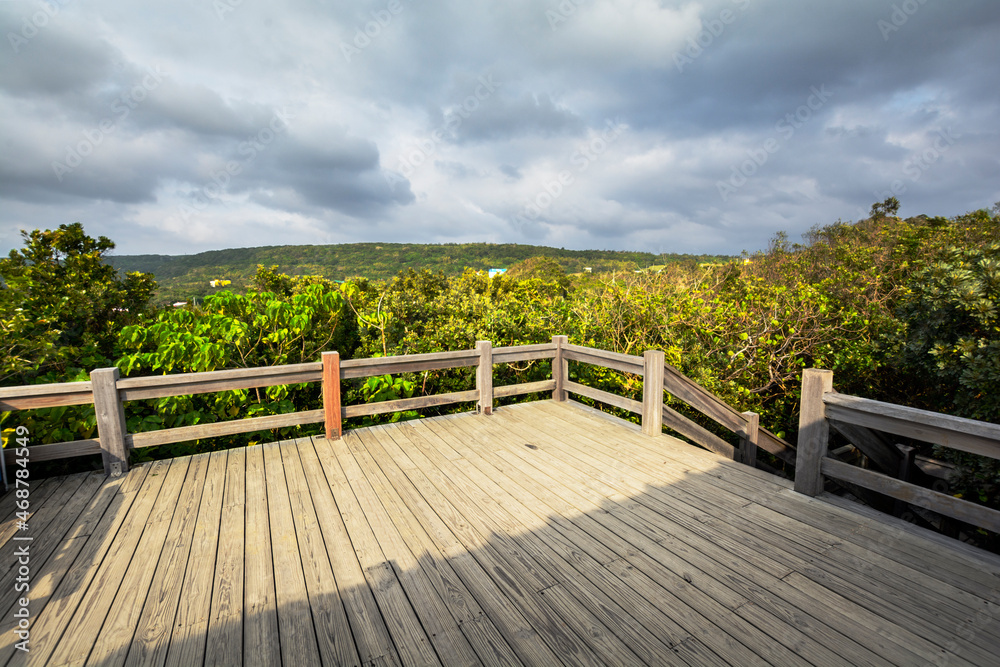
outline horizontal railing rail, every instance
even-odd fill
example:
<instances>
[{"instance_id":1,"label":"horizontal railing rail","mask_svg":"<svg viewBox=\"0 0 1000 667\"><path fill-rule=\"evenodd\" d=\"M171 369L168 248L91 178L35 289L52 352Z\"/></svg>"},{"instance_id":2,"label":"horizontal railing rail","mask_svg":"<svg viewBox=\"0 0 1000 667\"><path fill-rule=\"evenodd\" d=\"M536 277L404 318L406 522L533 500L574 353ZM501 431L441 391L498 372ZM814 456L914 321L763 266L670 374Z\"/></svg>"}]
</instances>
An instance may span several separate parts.
<instances>
[{"instance_id":1,"label":"horizontal railing rail","mask_svg":"<svg viewBox=\"0 0 1000 667\"><path fill-rule=\"evenodd\" d=\"M791 446L758 427L755 413L740 413L663 362L663 352L649 351L640 357L569 344L566 336L556 336L548 343L493 348L489 341L479 341L475 349L360 359L340 360L338 352L324 352L319 362L256 368L242 368L207 372L121 378L117 367L92 371L90 381L0 388L0 410L5 411L88 404L96 406L98 438L31 446L31 459L38 461L101 453L107 474L114 475L127 471L129 451L139 448L302 425L323 424L328 438L340 437L344 419L461 403L476 403L480 413L491 414L494 399L549 392L556 401L565 401L570 393L641 415L644 433L660 434L664 424L697 444L754 466L758 444L769 451L792 451ZM282 385L294 385L321 382L323 409L239 419L136 433L127 432L123 404L132 401ZM342 405L341 382L349 379L467 367L476 367L476 389L355 405ZM569 380L569 361L591 364L643 377L643 401L638 401ZM551 379L493 387L493 365L536 360L552 360ZM741 436L739 449L664 404L664 390ZM7 462L14 458L13 450L5 452Z\"/></svg>"},{"instance_id":2,"label":"horizontal railing rail","mask_svg":"<svg viewBox=\"0 0 1000 667\"><path fill-rule=\"evenodd\" d=\"M793 465L795 461L795 448L769 431L760 427L758 414L750 412L740 412L663 361L663 354L655 351L648 352L642 357L600 350L574 345L565 345L565 359L599 366L644 377L644 401L641 402L567 380L566 389L571 392L617 408L641 415L648 421L645 405L647 397L650 402L649 411L654 411L659 401L661 414L658 423L649 423L649 432L656 432L660 425L665 425L697 444L729 458L738 459L752 466L756 458L756 448L760 447ZM736 447L662 402L662 397L652 395L645 397L646 379L653 373L662 379L661 385L665 391L740 437L740 448Z\"/></svg>"},{"instance_id":3,"label":"horizontal railing rail","mask_svg":"<svg viewBox=\"0 0 1000 667\"><path fill-rule=\"evenodd\" d=\"M833 373L827 370L807 369L803 375L795 490L814 497L823 491L825 477L855 485L928 510L995 532L1000 532L1000 511L940 492L931 490L890 475L854 466L830 456L828 451L830 426L842 423L888 433L1000 460L1000 425L837 393L833 388ZM904 466L912 464L904 458Z\"/></svg>"}]
</instances>

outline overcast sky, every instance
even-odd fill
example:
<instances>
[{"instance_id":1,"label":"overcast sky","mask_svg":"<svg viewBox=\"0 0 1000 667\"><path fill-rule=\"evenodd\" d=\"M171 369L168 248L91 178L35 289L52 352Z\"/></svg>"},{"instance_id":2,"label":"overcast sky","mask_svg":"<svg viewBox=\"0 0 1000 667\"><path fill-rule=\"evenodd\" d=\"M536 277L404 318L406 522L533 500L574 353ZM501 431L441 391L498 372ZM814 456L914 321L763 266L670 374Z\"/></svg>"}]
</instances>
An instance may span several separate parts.
<instances>
[{"instance_id":1,"label":"overcast sky","mask_svg":"<svg viewBox=\"0 0 1000 667\"><path fill-rule=\"evenodd\" d=\"M49 228L80 220L89 234L111 236L121 254L184 254L232 247L353 242L514 242L581 248L735 254L764 247L778 229L796 240L813 225L863 218L873 203L893 194L902 201L901 215L956 215L1000 201L1000 3L993 0L704 0L405 0L264 2L260 0L0 0L0 253L21 245L18 229Z\"/></svg>"}]
</instances>

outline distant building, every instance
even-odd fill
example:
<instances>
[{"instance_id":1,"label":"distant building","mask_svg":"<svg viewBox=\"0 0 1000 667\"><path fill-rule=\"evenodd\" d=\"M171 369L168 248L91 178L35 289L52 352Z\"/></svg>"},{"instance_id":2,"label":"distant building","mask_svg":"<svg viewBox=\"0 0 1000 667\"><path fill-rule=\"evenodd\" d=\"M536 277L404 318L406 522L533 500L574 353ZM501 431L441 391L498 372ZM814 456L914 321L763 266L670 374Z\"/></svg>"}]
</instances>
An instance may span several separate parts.
<instances>
[{"instance_id":1,"label":"distant building","mask_svg":"<svg viewBox=\"0 0 1000 667\"><path fill-rule=\"evenodd\" d=\"M587 273L592 273L592 267L585 267L584 270Z\"/></svg>"},{"instance_id":2,"label":"distant building","mask_svg":"<svg viewBox=\"0 0 1000 667\"><path fill-rule=\"evenodd\" d=\"M507 268L491 268L488 272L488 276L491 280L494 276L503 274L507 272Z\"/></svg>"},{"instance_id":3,"label":"distant building","mask_svg":"<svg viewBox=\"0 0 1000 667\"><path fill-rule=\"evenodd\" d=\"M184 301L173 302L172 306L176 308L186 306L188 302Z\"/></svg>"},{"instance_id":4,"label":"distant building","mask_svg":"<svg viewBox=\"0 0 1000 667\"><path fill-rule=\"evenodd\" d=\"M231 280L218 279L220 280L210 280L210 286L214 288L219 287L223 287L231 284Z\"/></svg>"}]
</instances>

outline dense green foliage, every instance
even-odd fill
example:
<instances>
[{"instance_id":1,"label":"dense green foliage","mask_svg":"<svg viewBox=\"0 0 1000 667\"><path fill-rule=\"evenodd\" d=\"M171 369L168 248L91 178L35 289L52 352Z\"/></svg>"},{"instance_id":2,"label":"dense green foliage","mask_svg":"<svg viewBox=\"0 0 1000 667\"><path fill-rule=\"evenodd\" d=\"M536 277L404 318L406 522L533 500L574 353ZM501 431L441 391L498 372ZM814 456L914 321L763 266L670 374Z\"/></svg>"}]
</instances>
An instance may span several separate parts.
<instances>
[{"instance_id":1,"label":"dense green foliage","mask_svg":"<svg viewBox=\"0 0 1000 667\"><path fill-rule=\"evenodd\" d=\"M51 371L61 378L75 365L92 365L112 356L114 340L122 326L135 321L143 313L155 284L149 275L129 273L121 277L106 261L106 256L115 246L107 237L88 238L79 222L51 231L21 232L26 246L0 261L0 324L3 334L0 382L24 382L33 377Z\"/></svg>"},{"instance_id":2,"label":"dense green foliage","mask_svg":"<svg viewBox=\"0 0 1000 667\"><path fill-rule=\"evenodd\" d=\"M26 236L26 249L2 262L2 347L10 352L5 384L78 379L94 366L116 363L124 375L195 371L316 361L323 350L336 348L346 358L473 348L477 340L491 340L495 346L539 343L565 333L571 342L631 354L661 348L670 364L740 410L758 411L763 425L794 442L801 371L809 366L833 369L838 391L1000 423L1000 210L978 211L953 218L895 218L898 202L888 200L874 206L868 220L815 227L799 245L778 234L766 251L724 262L673 261L640 271L624 263L616 271L571 273L566 270L600 265L601 257L516 246L442 246L457 256L478 248L525 249L525 256L493 255L457 273L410 267L382 280L360 277L340 283L313 276L289 276L284 263L257 265L238 282L187 307L148 311L143 307L153 285L148 275L118 276L102 261L111 241L87 239L77 226ZM297 386L148 401L129 406L130 431L317 408L320 400L317 386ZM472 368L348 382L347 404L473 388ZM32 431L48 442L92 436L92 408L31 411ZM994 462L937 450L967 470L958 492L999 507L1000 469ZM574 363L570 374L576 380L634 398L642 396L640 378ZM388 245L366 247L373 275L429 247ZM548 361L497 366L495 385L548 378ZM294 436L303 429L284 429L215 443L176 445L156 455ZM481 269L504 263L496 257L510 258L509 272L490 278Z\"/></svg>"},{"instance_id":3,"label":"dense green foliage","mask_svg":"<svg viewBox=\"0 0 1000 667\"><path fill-rule=\"evenodd\" d=\"M460 275L465 268L480 270L509 267L532 257L546 256L554 259L566 274L580 273L589 268L598 273L613 270L627 270L678 261L700 262L726 260L717 256L699 255L657 254L642 252L585 250L581 251L517 244L433 244L357 243L352 244L247 248L205 252L187 256L142 255L109 257L111 264L122 271L141 271L155 274L160 287L155 301L162 304L190 300L212 293L210 281L220 279L233 280L233 289L241 290L251 286L258 265L273 266L282 273L290 275L320 275L333 280L361 277L371 280L389 279L403 269L426 270L451 276Z\"/></svg>"}]
</instances>

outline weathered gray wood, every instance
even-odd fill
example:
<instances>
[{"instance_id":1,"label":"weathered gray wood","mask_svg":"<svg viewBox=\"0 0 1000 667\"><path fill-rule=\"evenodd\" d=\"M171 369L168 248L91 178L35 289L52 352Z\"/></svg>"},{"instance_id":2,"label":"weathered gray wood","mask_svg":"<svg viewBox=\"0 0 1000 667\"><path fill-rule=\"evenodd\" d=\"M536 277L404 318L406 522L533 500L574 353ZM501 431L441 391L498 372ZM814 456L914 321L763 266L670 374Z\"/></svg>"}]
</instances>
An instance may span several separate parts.
<instances>
[{"instance_id":1,"label":"weathered gray wood","mask_svg":"<svg viewBox=\"0 0 1000 667\"><path fill-rule=\"evenodd\" d=\"M882 472L894 474L897 470L900 462L900 453L892 444L877 433L867 428L854 424L829 418L830 425L858 449L862 451Z\"/></svg>"},{"instance_id":2,"label":"weathered gray wood","mask_svg":"<svg viewBox=\"0 0 1000 667\"><path fill-rule=\"evenodd\" d=\"M341 378L346 379L398 373L475 366L479 361L479 355L477 350L467 350L381 357L366 359L354 359L341 361Z\"/></svg>"},{"instance_id":3,"label":"weathered gray wood","mask_svg":"<svg viewBox=\"0 0 1000 667\"><path fill-rule=\"evenodd\" d=\"M128 494L119 492L114 494L111 503L72 565L54 588L43 614L38 614L38 605L31 623L31 661L43 665L66 638L65 631L78 607L85 598L85 591L93 596L96 589L90 585L101 572L101 565L109 551L117 550L121 541L131 540L135 530L129 526L148 513L152 500L145 497L139 499L135 493ZM117 485L119 489L131 481L141 486L151 465L131 470L124 480L114 479L108 481L108 485ZM9 653L13 654L13 635L9 634L3 637L10 640L0 644L10 649ZM5 648L0 648L0 654L8 653ZM5 498L14 498L12 493Z\"/></svg>"},{"instance_id":4,"label":"weathered gray wood","mask_svg":"<svg viewBox=\"0 0 1000 667\"><path fill-rule=\"evenodd\" d=\"M896 664L988 665L1000 650L1000 630L988 621L1000 598L997 557L860 507L848 513L844 499L790 494L790 483L665 436L654 440L639 434L638 426L567 403L543 401L504 407L490 419L456 415L357 430L335 450L321 437L212 454L204 483L174 474L174 462L143 464L110 485L80 514L86 494L57 478L32 488L67 487L47 499L32 521L32 664L121 664L127 647L129 664L161 664L165 629L171 628L167 665L315 663L316 654L295 651L296 641L318 639L322 664L400 665L396 648L414 663L438 659L445 664L626 664ZM15 663L11 618L0 618L0 664ZM344 465L332 483L316 456L314 443ZM14 497L0 497L0 516L13 517ZM406 594L389 604L385 587L401 583ZM427 638L396 616L413 612ZM252 481L243 489L249 455ZM0 544L19 533L0 534Z\"/></svg>"},{"instance_id":5,"label":"weathered gray wood","mask_svg":"<svg viewBox=\"0 0 1000 667\"><path fill-rule=\"evenodd\" d=\"M745 424L744 418L733 408L707 390L685 376L672 366L665 365L664 383L666 391L735 433L742 432ZM758 446L787 462L794 464L796 453L795 448L766 429L759 427Z\"/></svg>"},{"instance_id":6,"label":"weathered gray wood","mask_svg":"<svg viewBox=\"0 0 1000 667\"><path fill-rule=\"evenodd\" d=\"M322 368L320 362L309 362L307 363L245 368L238 368L204 372L182 373L126 378L120 379L118 385L121 390L130 390L171 385L197 384L207 382L226 381L244 378L258 378L276 375L304 375L311 376L313 381L320 381Z\"/></svg>"},{"instance_id":7,"label":"weathered gray wood","mask_svg":"<svg viewBox=\"0 0 1000 667\"><path fill-rule=\"evenodd\" d=\"M662 406L663 422L666 426L687 438L693 442L705 448L728 458L734 458L735 448L727 442L668 406Z\"/></svg>"},{"instance_id":8,"label":"weathered gray wood","mask_svg":"<svg viewBox=\"0 0 1000 667\"><path fill-rule=\"evenodd\" d=\"M898 480L876 472L856 467L834 459L827 458L822 461L822 473L837 479L841 479L920 507L996 532L1000 532L1000 511Z\"/></svg>"},{"instance_id":9,"label":"weathered gray wood","mask_svg":"<svg viewBox=\"0 0 1000 667\"><path fill-rule=\"evenodd\" d=\"M97 369L91 372L96 418L105 474L111 476L120 475L128 471L128 452L126 442L127 430L123 406L117 392L116 383L119 378L119 369L114 368Z\"/></svg>"},{"instance_id":10,"label":"weathered gray wood","mask_svg":"<svg viewBox=\"0 0 1000 667\"><path fill-rule=\"evenodd\" d=\"M342 425L342 414L340 376L340 360L338 352L332 351L322 353L323 375L322 395L324 415L325 433L327 439L336 439L341 437Z\"/></svg>"},{"instance_id":11,"label":"weathered gray wood","mask_svg":"<svg viewBox=\"0 0 1000 667\"><path fill-rule=\"evenodd\" d=\"M320 665L318 640L312 623L306 624L301 621L311 617L304 573L280 447L295 445L290 442L286 444L272 443L263 446L268 497L267 505L270 522L269 526L274 567L276 601L282 663L286 665Z\"/></svg>"},{"instance_id":12,"label":"weathered gray wood","mask_svg":"<svg viewBox=\"0 0 1000 667\"><path fill-rule=\"evenodd\" d=\"M392 569L397 575L398 585L405 594L407 607L412 609L439 656L448 656L457 664L474 664L478 662L472 648L461 632L458 623L448 610L447 604L421 567L418 555L413 553L397 529L394 517L389 514L368 478L375 471L367 471L351 450L365 451L367 447L356 437L347 437L343 443L335 443L333 448L358 504L358 509L368 522L347 526L359 553L364 553L379 566L386 562L393 563ZM370 437L371 430L364 434Z\"/></svg>"},{"instance_id":13,"label":"weathered gray wood","mask_svg":"<svg viewBox=\"0 0 1000 667\"><path fill-rule=\"evenodd\" d=\"M756 458L759 435L759 414L750 411L741 413L746 420L746 426L740 437L740 459L742 463L751 467L756 467Z\"/></svg>"},{"instance_id":14,"label":"weathered gray wood","mask_svg":"<svg viewBox=\"0 0 1000 667\"><path fill-rule=\"evenodd\" d=\"M138 448L222 436L281 428L299 425L320 423L324 423L324 410L315 410L243 419L199 425L174 428L128 435L125 441L133 448Z\"/></svg>"},{"instance_id":15,"label":"weathered gray wood","mask_svg":"<svg viewBox=\"0 0 1000 667\"><path fill-rule=\"evenodd\" d=\"M643 362L642 429L645 434L651 436L658 436L662 433L663 417L663 398L664 352L656 350L648 350L644 353Z\"/></svg>"},{"instance_id":16,"label":"weathered gray wood","mask_svg":"<svg viewBox=\"0 0 1000 667\"><path fill-rule=\"evenodd\" d=\"M568 345L563 350L563 355L566 359L603 367L626 373L636 374L641 376L643 372L643 364L642 357L627 355L573 345Z\"/></svg>"},{"instance_id":17,"label":"weathered gray wood","mask_svg":"<svg viewBox=\"0 0 1000 667\"><path fill-rule=\"evenodd\" d=\"M795 484L795 491L810 496L814 496L823 491L823 479L821 471L821 462L827 455L829 429L824 404L824 395L833 391L833 371L814 369L804 369L802 377L802 384Z\"/></svg>"},{"instance_id":18,"label":"weathered gray wood","mask_svg":"<svg viewBox=\"0 0 1000 667\"><path fill-rule=\"evenodd\" d=\"M362 664L398 665L398 656L388 629L364 574L344 521L343 510L335 499L333 487L336 483L325 476L324 467L337 465L329 441L320 438L296 440L298 452L328 555L329 560L350 626L353 641Z\"/></svg>"},{"instance_id":19,"label":"weathered gray wood","mask_svg":"<svg viewBox=\"0 0 1000 667\"><path fill-rule=\"evenodd\" d=\"M92 383L88 381L59 384L33 385L0 388L0 411L6 411L88 404L93 403Z\"/></svg>"},{"instance_id":20,"label":"weathered gray wood","mask_svg":"<svg viewBox=\"0 0 1000 667\"><path fill-rule=\"evenodd\" d=\"M151 574L152 581L125 661L125 667L138 667L146 665L161 665L165 662L175 616L182 590L182 584L198 516L211 455L205 453L191 457L180 494L156 568Z\"/></svg>"},{"instance_id":21,"label":"weathered gray wood","mask_svg":"<svg viewBox=\"0 0 1000 667\"><path fill-rule=\"evenodd\" d=\"M476 346L480 356L476 374L476 383L478 395L478 411L485 415L491 415L493 408L493 364L494 364L491 341L477 341Z\"/></svg>"},{"instance_id":22,"label":"weathered gray wood","mask_svg":"<svg viewBox=\"0 0 1000 667\"><path fill-rule=\"evenodd\" d=\"M280 645L275 586L275 564L273 559L267 498L271 489L267 481L262 445L246 448L246 492L244 550L243 665L255 667L267 667L281 664Z\"/></svg>"},{"instance_id":23,"label":"weathered gray wood","mask_svg":"<svg viewBox=\"0 0 1000 667\"><path fill-rule=\"evenodd\" d=\"M164 382L154 386L140 387L119 391L122 400L129 401L173 396L192 395L280 385L293 385L321 381L321 373L305 372L278 374L265 374L248 377L244 376L206 381L199 381L188 379L181 382ZM177 376L166 375L161 377L170 379ZM266 370L266 367L254 370Z\"/></svg>"},{"instance_id":24,"label":"weathered gray wood","mask_svg":"<svg viewBox=\"0 0 1000 667\"><path fill-rule=\"evenodd\" d=\"M948 415L841 394L829 394L824 397L827 415L831 418L932 443L991 458L1000 459L1000 425Z\"/></svg>"},{"instance_id":25,"label":"weathered gray wood","mask_svg":"<svg viewBox=\"0 0 1000 667\"><path fill-rule=\"evenodd\" d=\"M759 427L758 446L788 463L794 466L796 459L796 449L787 442L776 435L764 427Z\"/></svg>"},{"instance_id":26,"label":"weathered gray wood","mask_svg":"<svg viewBox=\"0 0 1000 667\"><path fill-rule=\"evenodd\" d=\"M242 616L243 547L242 540L244 531L242 503L244 499L245 449L213 451L209 456L209 463L187 564L180 587L181 593L173 620L165 667L183 667L205 663L205 646L218 648L223 642L230 655L234 644L236 654L242 656L242 627L228 634L219 634L212 607L217 610L234 600L238 601L238 609L231 612ZM213 596L213 587L217 590L229 583L239 586L239 590L228 589ZM226 499L227 485L230 491L238 479L239 493ZM231 569L238 562L239 574L234 576ZM229 537L240 540L237 550L235 543L227 541ZM221 660L212 660L207 664L227 664ZM239 512L231 512L233 506L238 506ZM217 549L221 540L224 550Z\"/></svg>"},{"instance_id":27,"label":"weathered gray wood","mask_svg":"<svg viewBox=\"0 0 1000 667\"><path fill-rule=\"evenodd\" d=\"M477 389L460 392L453 392L445 394L424 396L412 398L365 404L352 405L343 407L343 418L348 418L412 410L454 403L473 402L478 401L479 395Z\"/></svg>"},{"instance_id":28,"label":"weathered gray wood","mask_svg":"<svg viewBox=\"0 0 1000 667\"><path fill-rule=\"evenodd\" d=\"M554 380L544 380L542 381L494 387L493 392L494 398L500 398L527 394L534 393L549 392L555 389L555 384Z\"/></svg>"},{"instance_id":29,"label":"weathered gray wood","mask_svg":"<svg viewBox=\"0 0 1000 667\"><path fill-rule=\"evenodd\" d=\"M148 545L155 535L142 541L146 534L146 524L168 504L173 504L179 487L174 476L169 473L172 461L156 461L152 465L153 470L145 478L134 505L143 508L125 524L115 537L114 542L105 559L99 564L92 584L95 588L94 594L87 595L76 609L51 658L52 664L81 664L87 659L101 635L102 626L114 608L115 601L134 572L131 567L132 559L141 544ZM169 492L161 497L160 490Z\"/></svg>"},{"instance_id":30,"label":"weathered gray wood","mask_svg":"<svg viewBox=\"0 0 1000 667\"><path fill-rule=\"evenodd\" d=\"M637 374L641 374L643 365L643 357L583 346L567 343L565 349L576 354L584 355L611 362L617 362L621 365L635 369L625 372L633 372Z\"/></svg>"},{"instance_id":31,"label":"weathered gray wood","mask_svg":"<svg viewBox=\"0 0 1000 667\"><path fill-rule=\"evenodd\" d=\"M552 342L556 349L552 361L552 369L551 373L555 386L552 395L553 400L560 402L566 401L567 397L565 386L569 379L568 360L565 356L565 348L568 344L568 337L564 335L552 336Z\"/></svg>"},{"instance_id":32,"label":"weathered gray wood","mask_svg":"<svg viewBox=\"0 0 1000 667\"><path fill-rule=\"evenodd\" d=\"M915 454L916 448L908 445L897 445L898 449L902 456L898 468L896 478L904 482L909 482L914 468ZM906 504L903 500L896 499L894 504L893 513L896 517L901 516L906 509Z\"/></svg>"},{"instance_id":33,"label":"weathered gray wood","mask_svg":"<svg viewBox=\"0 0 1000 667\"><path fill-rule=\"evenodd\" d=\"M312 448L311 438L302 438L282 445L281 450L284 473L287 481L299 551L301 557L310 608L318 642L320 658L323 665L356 665L360 663L341 595L330 563L330 559L317 518L315 508L299 451L301 447Z\"/></svg>"},{"instance_id":34,"label":"weathered gray wood","mask_svg":"<svg viewBox=\"0 0 1000 667\"><path fill-rule=\"evenodd\" d=\"M506 346L493 348L494 364L507 363L541 359L550 359L555 356L556 346L551 342L549 343L536 344L517 346Z\"/></svg>"},{"instance_id":35,"label":"weathered gray wood","mask_svg":"<svg viewBox=\"0 0 1000 667\"><path fill-rule=\"evenodd\" d=\"M666 391L717 422L734 432L738 432L744 424L744 420L736 410L685 376L672 366L665 364L664 383Z\"/></svg>"},{"instance_id":36,"label":"weathered gray wood","mask_svg":"<svg viewBox=\"0 0 1000 667\"><path fill-rule=\"evenodd\" d=\"M32 462L50 460L101 453L100 439L95 438L42 445L31 445L29 451L29 457ZM17 457L16 449L8 448L3 451L8 466L13 465Z\"/></svg>"},{"instance_id":37,"label":"weathered gray wood","mask_svg":"<svg viewBox=\"0 0 1000 667\"><path fill-rule=\"evenodd\" d=\"M346 440L356 438L356 433L348 433L344 440L324 442L323 446L332 455L319 458L331 487L354 551L369 587L377 602L390 632L395 637L400 656L406 664L434 665L441 663L436 657L430 641L405 593L396 573L387 560L371 530L363 508L352 487L348 472L343 469L342 457L348 457Z\"/></svg>"},{"instance_id":38,"label":"weathered gray wood","mask_svg":"<svg viewBox=\"0 0 1000 667\"><path fill-rule=\"evenodd\" d=\"M643 407L642 402L629 399L601 390L596 389L568 380L565 384L565 388L568 392L587 397L599 402L633 412L641 415Z\"/></svg>"},{"instance_id":39,"label":"weathered gray wood","mask_svg":"<svg viewBox=\"0 0 1000 667\"><path fill-rule=\"evenodd\" d=\"M0 387L0 402L10 399L26 397L34 397L65 394L88 393L92 391L92 383L88 380L79 382L57 383Z\"/></svg>"},{"instance_id":40,"label":"weathered gray wood","mask_svg":"<svg viewBox=\"0 0 1000 667\"><path fill-rule=\"evenodd\" d=\"M443 562L452 567L486 614L485 618L494 623L509 645L525 664L559 664L558 659L540 635L544 628L533 627L505 595L503 588L512 583L491 545L479 550L480 539L473 529L446 497L442 497L427 476L417 473L415 464L400 447L408 447L410 441L403 429L393 429L391 433L378 434L379 447L367 448L391 483L406 510L412 513L443 558ZM505 576L494 580L489 572L504 572ZM426 564L434 563L425 559Z\"/></svg>"}]
</instances>

